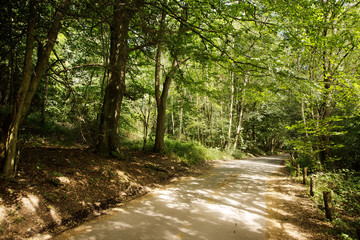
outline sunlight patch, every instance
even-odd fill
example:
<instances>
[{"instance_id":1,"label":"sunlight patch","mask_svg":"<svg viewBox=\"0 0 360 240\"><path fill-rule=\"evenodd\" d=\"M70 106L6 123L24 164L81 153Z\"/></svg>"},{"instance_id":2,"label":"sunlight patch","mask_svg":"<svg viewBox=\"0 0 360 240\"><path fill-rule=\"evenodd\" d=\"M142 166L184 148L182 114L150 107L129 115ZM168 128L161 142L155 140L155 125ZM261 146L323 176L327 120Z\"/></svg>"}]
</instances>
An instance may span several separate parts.
<instances>
[{"instance_id":1,"label":"sunlight patch","mask_svg":"<svg viewBox=\"0 0 360 240\"><path fill-rule=\"evenodd\" d=\"M0 207L0 224L4 219L5 221L6 212L5 207L1 206Z\"/></svg>"},{"instance_id":2,"label":"sunlight patch","mask_svg":"<svg viewBox=\"0 0 360 240\"><path fill-rule=\"evenodd\" d=\"M129 180L127 176L123 171L117 170L114 172L121 178L126 181L130 181Z\"/></svg>"},{"instance_id":3,"label":"sunlight patch","mask_svg":"<svg viewBox=\"0 0 360 240\"><path fill-rule=\"evenodd\" d=\"M310 238L309 234L306 234L300 231L297 227L292 224L288 223L284 223L283 226L284 229L287 234L292 237L298 240L306 240Z\"/></svg>"},{"instance_id":4,"label":"sunlight patch","mask_svg":"<svg viewBox=\"0 0 360 240\"><path fill-rule=\"evenodd\" d=\"M55 223L59 225L61 224L61 218L59 214L57 212L55 208L51 206L50 209L50 214Z\"/></svg>"},{"instance_id":5,"label":"sunlight patch","mask_svg":"<svg viewBox=\"0 0 360 240\"><path fill-rule=\"evenodd\" d=\"M263 225L262 225L260 220L264 219L263 218L263 217L256 213L252 213L245 210L242 210L240 216L241 214L241 218L239 219L244 219L242 220L246 221L246 228L254 230L259 231L263 229Z\"/></svg>"},{"instance_id":6,"label":"sunlight patch","mask_svg":"<svg viewBox=\"0 0 360 240\"><path fill-rule=\"evenodd\" d=\"M34 213L36 212L36 208L40 207L39 206L39 201L38 197L32 194L28 194L28 196L21 199L22 204L25 208Z\"/></svg>"},{"instance_id":7,"label":"sunlight patch","mask_svg":"<svg viewBox=\"0 0 360 240\"><path fill-rule=\"evenodd\" d=\"M273 211L278 213L284 216L292 216L295 214L291 214L288 212L284 211L281 209L275 208L271 208Z\"/></svg>"}]
</instances>

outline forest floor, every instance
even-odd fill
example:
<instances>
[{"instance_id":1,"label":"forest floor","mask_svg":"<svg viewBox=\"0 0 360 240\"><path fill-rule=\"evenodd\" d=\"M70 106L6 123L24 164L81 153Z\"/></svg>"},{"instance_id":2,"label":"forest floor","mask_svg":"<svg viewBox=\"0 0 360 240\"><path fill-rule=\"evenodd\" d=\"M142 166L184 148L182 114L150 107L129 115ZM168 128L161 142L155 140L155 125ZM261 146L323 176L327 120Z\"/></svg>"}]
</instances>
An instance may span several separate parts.
<instances>
[{"instance_id":1,"label":"forest floor","mask_svg":"<svg viewBox=\"0 0 360 240\"><path fill-rule=\"evenodd\" d=\"M268 182L268 191L266 195L267 208L266 239L271 240L287 239L288 240L321 240L338 239L333 235L329 234L333 228L332 224L326 220L324 214L315 206L313 201L309 198L308 187L295 180L290 178L286 167L282 167L280 170L271 176Z\"/></svg>"},{"instance_id":2,"label":"forest floor","mask_svg":"<svg viewBox=\"0 0 360 240\"><path fill-rule=\"evenodd\" d=\"M190 167L179 161L154 153L138 151L123 150L122 155L117 158L103 158L82 148L27 147L23 150L17 175L12 181L0 181L0 239L24 239L40 233L50 232L54 235L104 213L104 210L146 194L150 188L169 183L184 176L197 175L210 168L209 164L203 163Z\"/></svg>"},{"instance_id":3,"label":"forest floor","mask_svg":"<svg viewBox=\"0 0 360 240\"><path fill-rule=\"evenodd\" d=\"M149 152L123 150L122 155L117 158L104 158L90 152L83 148L28 147L23 150L16 178L10 181L0 181L0 239L25 239L40 233L56 234L78 225L95 217L106 213L106 209L116 205L124 203L145 194L153 187L157 187L180 179L184 176L192 176L204 173L211 168L211 164L205 163L190 167L180 161ZM306 187L289 179L284 168L279 172L273 175L269 182L269 190L266 196L268 208L267 233L267 239L335 239L326 234L331 226L317 210L307 196Z\"/></svg>"}]
</instances>

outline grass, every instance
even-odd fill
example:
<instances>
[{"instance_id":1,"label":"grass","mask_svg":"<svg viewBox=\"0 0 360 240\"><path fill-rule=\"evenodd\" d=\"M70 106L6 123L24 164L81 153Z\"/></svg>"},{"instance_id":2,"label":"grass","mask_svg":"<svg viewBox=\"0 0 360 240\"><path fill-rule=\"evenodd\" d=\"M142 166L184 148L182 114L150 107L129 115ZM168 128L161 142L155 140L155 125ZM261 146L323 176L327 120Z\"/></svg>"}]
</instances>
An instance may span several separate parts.
<instances>
[{"instance_id":1,"label":"grass","mask_svg":"<svg viewBox=\"0 0 360 240\"><path fill-rule=\"evenodd\" d=\"M176 158L188 165L193 165L203 161L212 160L227 159L232 158L230 153L221 150L217 148L211 148L203 146L196 142L190 141L183 141L166 139L165 142L165 148L163 154L170 157ZM131 150L142 150L143 144L144 143L140 140L136 141L123 141L122 146L127 148ZM145 151L152 151L154 145L154 141L148 140Z\"/></svg>"},{"instance_id":2,"label":"grass","mask_svg":"<svg viewBox=\"0 0 360 240\"><path fill-rule=\"evenodd\" d=\"M248 153L247 155L245 152L238 150L236 150L231 154L233 158L238 159L242 159L248 157Z\"/></svg>"},{"instance_id":3,"label":"grass","mask_svg":"<svg viewBox=\"0 0 360 240\"><path fill-rule=\"evenodd\" d=\"M229 154L220 150L216 148L208 148L195 142L190 141L186 142L175 140L167 140L165 143L165 149L164 153L169 156L174 156L180 159L185 163L189 165L193 165L206 160L214 160L230 158Z\"/></svg>"}]
</instances>

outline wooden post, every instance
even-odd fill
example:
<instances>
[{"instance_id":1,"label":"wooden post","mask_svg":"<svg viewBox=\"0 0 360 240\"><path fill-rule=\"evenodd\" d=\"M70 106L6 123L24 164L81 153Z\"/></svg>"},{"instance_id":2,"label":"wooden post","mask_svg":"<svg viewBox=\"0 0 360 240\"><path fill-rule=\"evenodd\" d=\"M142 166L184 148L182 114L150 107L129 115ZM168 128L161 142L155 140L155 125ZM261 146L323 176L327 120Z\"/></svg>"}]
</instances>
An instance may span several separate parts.
<instances>
[{"instance_id":1,"label":"wooden post","mask_svg":"<svg viewBox=\"0 0 360 240\"><path fill-rule=\"evenodd\" d=\"M326 217L328 219L331 221L333 220L333 216L334 212L332 200L332 192L330 191L323 191L323 197L325 209Z\"/></svg>"},{"instance_id":2,"label":"wooden post","mask_svg":"<svg viewBox=\"0 0 360 240\"><path fill-rule=\"evenodd\" d=\"M303 184L306 184L307 176L307 172L308 168L306 167L304 167L303 170Z\"/></svg>"},{"instance_id":3,"label":"wooden post","mask_svg":"<svg viewBox=\"0 0 360 240\"><path fill-rule=\"evenodd\" d=\"M300 177L300 164L297 164L297 177Z\"/></svg>"},{"instance_id":4,"label":"wooden post","mask_svg":"<svg viewBox=\"0 0 360 240\"><path fill-rule=\"evenodd\" d=\"M314 177L310 177L310 196L314 196L315 188L315 182Z\"/></svg>"}]
</instances>

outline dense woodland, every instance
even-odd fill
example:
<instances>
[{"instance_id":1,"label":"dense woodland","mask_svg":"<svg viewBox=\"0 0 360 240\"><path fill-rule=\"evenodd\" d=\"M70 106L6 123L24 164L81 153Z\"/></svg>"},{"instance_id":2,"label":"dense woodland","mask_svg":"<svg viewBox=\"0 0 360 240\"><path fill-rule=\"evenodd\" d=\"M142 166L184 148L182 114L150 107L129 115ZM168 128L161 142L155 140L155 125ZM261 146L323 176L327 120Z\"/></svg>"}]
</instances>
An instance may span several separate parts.
<instances>
[{"instance_id":1,"label":"dense woodland","mask_svg":"<svg viewBox=\"0 0 360 240\"><path fill-rule=\"evenodd\" d=\"M64 1L9 1L2 6L1 23L1 87L0 95L1 113L1 169L4 176L12 176L16 171L18 148L24 133L34 124L43 129L52 124L76 130L76 139L92 147L101 155L116 155L125 139L143 141L144 148L148 139L155 142L153 151L163 151L165 139L195 141L206 146L235 151L273 152L278 149L296 150L300 159L317 168L346 168L359 170L359 70L359 1L297 1L293 3L282 1L149 1L142 0L126 1Z\"/></svg>"},{"instance_id":2,"label":"dense woodland","mask_svg":"<svg viewBox=\"0 0 360 240\"><path fill-rule=\"evenodd\" d=\"M87 144L103 155L116 155L125 140L143 141L144 148L148 139L154 142L153 151L164 150L164 139L195 141L206 146L235 151L273 152L278 149L294 150L302 160L317 168L346 168L359 170L359 50L360 29L359 20L359 1L297 1L293 3L280 1L147 1L143 0L125 1L64 1L13 1L3 2L1 18L1 85L0 93L1 115L1 169L4 176L12 176L16 171L18 149L24 132L35 126L42 128L52 125L76 130L75 141Z\"/></svg>"},{"instance_id":3,"label":"dense woodland","mask_svg":"<svg viewBox=\"0 0 360 240\"><path fill-rule=\"evenodd\" d=\"M9 178L15 175L22 149L27 144L53 143L67 145L84 144L102 156L119 156L123 147L136 142L140 149L162 152L166 149L166 142L186 142L227 151L235 155L244 152L260 154L291 150L300 165L309 167L311 172L332 172L341 168L353 174L360 170L360 43L360 2L355 0L250 0L246 1L222 0L100 0L75 1L71 0L8 0L1 3L0 27L1 35L0 66L1 70L0 101L0 168L3 177Z\"/></svg>"}]
</instances>

